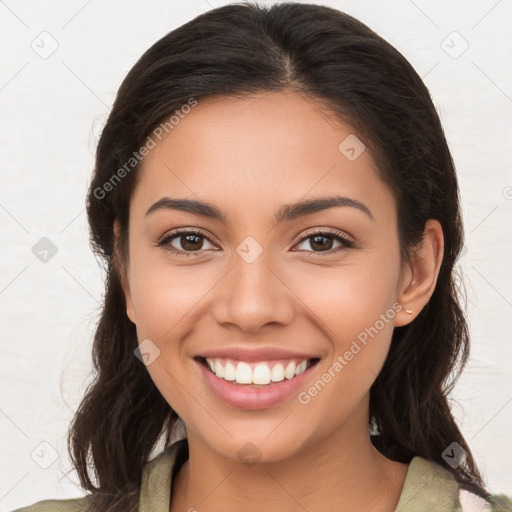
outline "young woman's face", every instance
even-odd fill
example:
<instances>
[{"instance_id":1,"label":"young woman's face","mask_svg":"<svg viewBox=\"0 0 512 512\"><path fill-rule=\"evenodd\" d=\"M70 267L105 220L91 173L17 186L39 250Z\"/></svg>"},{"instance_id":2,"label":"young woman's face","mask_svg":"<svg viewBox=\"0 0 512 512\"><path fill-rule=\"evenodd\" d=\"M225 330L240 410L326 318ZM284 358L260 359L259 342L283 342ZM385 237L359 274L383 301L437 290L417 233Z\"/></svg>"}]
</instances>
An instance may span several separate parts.
<instances>
[{"instance_id":1,"label":"young woman's face","mask_svg":"<svg viewBox=\"0 0 512 512\"><path fill-rule=\"evenodd\" d=\"M188 434L219 453L237 460L246 457L270 461L285 458L330 436L368 435L368 393L386 358L394 326L406 323L397 301L402 281L395 203L390 190L378 177L370 154L352 134L351 128L328 117L313 100L294 93L267 93L244 99L222 98L201 100L146 157L140 181L131 200L129 223L129 257L126 292L128 316L136 325L149 373L163 396L186 424ZM294 366L306 359L318 362L293 378ZM214 375L203 358L208 355L220 374L241 384ZM310 209L292 206L325 199ZM252 380L275 383L257 385L244 383Z\"/></svg>"}]
</instances>

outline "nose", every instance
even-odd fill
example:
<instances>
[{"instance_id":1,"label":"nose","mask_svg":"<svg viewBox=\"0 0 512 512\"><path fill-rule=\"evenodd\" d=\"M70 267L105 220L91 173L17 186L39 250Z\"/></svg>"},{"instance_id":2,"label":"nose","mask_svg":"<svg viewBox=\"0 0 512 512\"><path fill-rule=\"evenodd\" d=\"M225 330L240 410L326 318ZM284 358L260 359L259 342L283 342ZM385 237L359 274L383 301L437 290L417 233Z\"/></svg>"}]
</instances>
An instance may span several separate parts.
<instances>
[{"instance_id":1,"label":"nose","mask_svg":"<svg viewBox=\"0 0 512 512\"><path fill-rule=\"evenodd\" d=\"M289 325L294 315L293 294L284 276L272 268L264 251L255 261L249 263L237 254L235 255L232 268L218 288L219 294L213 307L213 315L218 324L225 326L229 324L235 325L241 330L248 333L256 333L268 324Z\"/></svg>"}]
</instances>

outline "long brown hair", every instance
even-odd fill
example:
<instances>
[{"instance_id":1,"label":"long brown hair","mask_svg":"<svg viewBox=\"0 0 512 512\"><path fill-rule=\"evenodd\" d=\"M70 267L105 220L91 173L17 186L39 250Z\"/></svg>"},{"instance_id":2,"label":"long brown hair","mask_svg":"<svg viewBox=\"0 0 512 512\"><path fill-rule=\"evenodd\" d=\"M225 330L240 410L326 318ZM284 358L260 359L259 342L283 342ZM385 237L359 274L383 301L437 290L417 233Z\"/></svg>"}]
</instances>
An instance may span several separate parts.
<instances>
[{"instance_id":1,"label":"long brown hair","mask_svg":"<svg viewBox=\"0 0 512 512\"><path fill-rule=\"evenodd\" d=\"M232 4L210 10L164 36L143 54L123 80L98 144L94 171L86 200L92 250L105 262L106 278L104 304L94 338L93 357L96 374L79 407L69 431L68 446L83 488L90 492L91 510L136 510L142 470L157 442L165 435L166 444L177 416L152 382L144 365L133 355L138 344L135 326L126 315L126 305L121 285L122 263L128 259L127 242L130 199L143 161L126 165L155 128L187 103L216 95L241 96L252 92L293 90L323 103L338 117L349 124L376 156L380 174L393 192L397 204L400 247L404 259L420 241L427 219L438 219L444 234L444 256L435 291L427 305L410 325L395 328L389 355L370 392L370 421L380 432L371 441L389 458L406 462L416 455L434 461L450 471L461 485L485 497L489 496L470 450L451 413L448 397L469 356L469 337L454 266L464 243L456 173L442 127L426 86L405 58L392 46L358 20L330 7L299 3L281 3L266 7L254 3ZM469 454L463 463L455 469L445 462L441 453L455 441ZM115 254L113 226L115 218L120 221L119 252Z\"/></svg>"}]
</instances>

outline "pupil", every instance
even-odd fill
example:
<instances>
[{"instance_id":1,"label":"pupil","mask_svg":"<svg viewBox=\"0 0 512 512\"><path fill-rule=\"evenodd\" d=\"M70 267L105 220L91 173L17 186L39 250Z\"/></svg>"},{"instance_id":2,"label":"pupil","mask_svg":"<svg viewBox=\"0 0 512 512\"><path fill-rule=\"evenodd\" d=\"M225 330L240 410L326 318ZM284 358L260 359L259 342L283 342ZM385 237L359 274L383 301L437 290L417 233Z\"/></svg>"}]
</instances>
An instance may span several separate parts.
<instances>
[{"instance_id":1,"label":"pupil","mask_svg":"<svg viewBox=\"0 0 512 512\"><path fill-rule=\"evenodd\" d=\"M191 250L196 250L201 248L202 244L202 242L198 245L190 241L193 239L198 240L201 238L197 235L191 234L187 235L184 235L181 237L182 241L182 246L184 249ZM183 243L183 240L185 240L185 243Z\"/></svg>"},{"instance_id":2,"label":"pupil","mask_svg":"<svg viewBox=\"0 0 512 512\"><path fill-rule=\"evenodd\" d=\"M312 242L310 242L311 245L313 249L315 249L315 245L318 243L318 247L320 251L329 250L332 246L332 239L329 241L331 241L330 245L328 242L328 247L324 246L326 245L318 242L318 240L322 240L324 241L330 239L327 237L319 235L318 235L313 237L312 238Z\"/></svg>"}]
</instances>

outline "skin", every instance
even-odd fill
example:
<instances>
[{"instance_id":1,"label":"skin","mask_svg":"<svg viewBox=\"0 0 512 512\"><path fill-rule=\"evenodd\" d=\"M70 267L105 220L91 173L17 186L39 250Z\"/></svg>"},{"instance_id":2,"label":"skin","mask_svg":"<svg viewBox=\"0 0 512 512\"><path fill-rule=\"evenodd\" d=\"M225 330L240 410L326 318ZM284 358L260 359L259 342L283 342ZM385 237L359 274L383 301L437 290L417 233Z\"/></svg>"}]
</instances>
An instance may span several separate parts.
<instances>
[{"instance_id":1,"label":"skin","mask_svg":"<svg viewBox=\"0 0 512 512\"><path fill-rule=\"evenodd\" d=\"M443 253L443 232L437 220L427 221L423 240L409 265L400 261L396 207L390 188L378 178L369 149L350 162L337 147L354 130L331 117L313 100L290 91L255 95L242 99L223 97L202 100L147 156L129 208L129 258L120 262L128 316L136 324L139 341L149 338L162 352L147 368L157 388L186 424L190 455L173 482L170 511L224 511L394 511L409 467L385 458L370 442L368 426L369 390L386 359L394 327L412 322L434 291ZM414 313L399 311L337 375L307 404L300 404L295 394L275 407L259 410L243 410L226 405L211 392L192 357L208 349L237 345L282 347L319 355L321 359L311 373L305 390L334 364L338 355L344 355L357 335L373 324L396 302ZM374 219L352 206L334 207L275 225L274 214L285 204L336 194L359 200L369 208ZM226 214L226 222L174 210L158 210L146 217L146 210L163 196L201 200L215 205ZM194 252L179 235L170 243L174 249L192 253L187 258L175 255L154 243L177 228L199 228L211 241L200 237ZM328 236L324 252L306 234L338 230L356 243L356 247L333 252L341 244ZM250 265L235 250L250 235L264 250ZM255 444L261 457L257 464L248 467L236 454L248 442Z\"/></svg>"}]
</instances>

